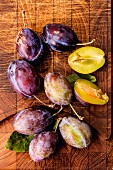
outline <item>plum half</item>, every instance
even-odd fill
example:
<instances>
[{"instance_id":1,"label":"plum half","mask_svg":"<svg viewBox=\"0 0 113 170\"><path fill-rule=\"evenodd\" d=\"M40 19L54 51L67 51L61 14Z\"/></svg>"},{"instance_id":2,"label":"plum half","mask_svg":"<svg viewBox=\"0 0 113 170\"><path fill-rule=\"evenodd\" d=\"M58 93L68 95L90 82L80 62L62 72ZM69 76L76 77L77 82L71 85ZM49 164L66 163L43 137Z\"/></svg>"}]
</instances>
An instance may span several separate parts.
<instances>
[{"instance_id":1,"label":"plum half","mask_svg":"<svg viewBox=\"0 0 113 170\"><path fill-rule=\"evenodd\" d=\"M105 54L104 51L96 47L90 46L87 46L79 48L69 55L68 59L68 63L72 69L79 73L86 74L87 74L91 73L95 71L104 65L105 61L105 56L104 58Z\"/></svg>"},{"instance_id":2,"label":"plum half","mask_svg":"<svg viewBox=\"0 0 113 170\"><path fill-rule=\"evenodd\" d=\"M84 105L92 104L99 105L103 105L107 103L109 99L109 98L106 93L104 94L100 88L93 83L87 80L83 79L79 79L75 82L74 87L74 92L77 100L78 100Z\"/></svg>"}]
</instances>

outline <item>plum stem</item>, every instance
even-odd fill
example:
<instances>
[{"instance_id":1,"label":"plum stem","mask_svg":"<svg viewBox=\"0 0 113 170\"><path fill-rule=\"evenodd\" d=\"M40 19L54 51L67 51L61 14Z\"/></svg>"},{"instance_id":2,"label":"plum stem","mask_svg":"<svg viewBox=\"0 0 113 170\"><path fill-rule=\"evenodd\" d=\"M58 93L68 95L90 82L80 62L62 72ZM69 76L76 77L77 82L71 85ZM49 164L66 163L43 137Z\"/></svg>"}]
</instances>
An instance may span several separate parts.
<instances>
[{"instance_id":1,"label":"plum stem","mask_svg":"<svg viewBox=\"0 0 113 170\"><path fill-rule=\"evenodd\" d=\"M24 26L25 27L26 27L25 18L25 10L22 10L22 15Z\"/></svg>"},{"instance_id":2,"label":"plum stem","mask_svg":"<svg viewBox=\"0 0 113 170\"><path fill-rule=\"evenodd\" d=\"M59 124L62 119L63 118L58 118L55 123L54 127L53 128L54 131L56 132Z\"/></svg>"},{"instance_id":3,"label":"plum stem","mask_svg":"<svg viewBox=\"0 0 113 170\"><path fill-rule=\"evenodd\" d=\"M88 45L92 44L95 40L94 38L92 41L84 43L77 43L76 45L80 46L79 45L81 46L82 45Z\"/></svg>"},{"instance_id":4,"label":"plum stem","mask_svg":"<svg viewBox=\"0 0 113 170\"><path fill-rule=\"evenodd\" d=\"M41 103L46 106L51 107L49 108L54 108L55 104L53 104L49 105L41 101L38 97L34 95L35 99L36 99Z\"/></svg>"},{"instance_id":5,"label":"plum stem","mask_svg":"<svg viewBox=\"0 0 113 170\"><path fill-rule=\"evenodd\" d=\"M85 118L79 115L78 114L75 110L71 104L69 104L69 105L73 111L75 115L80 119L78 120L83 120Z\"/></svg>"},{"instance_id":6,"label":"plum stem","mask_svg":"<svg viewBox=\"0 0 113 170\"><path fill-rule=\"evenodd\" d=\"M61 107L57 112L52 115L53 116L55 116L60 113L63 109L62 105Z\"/></svg>"}]
</instances>

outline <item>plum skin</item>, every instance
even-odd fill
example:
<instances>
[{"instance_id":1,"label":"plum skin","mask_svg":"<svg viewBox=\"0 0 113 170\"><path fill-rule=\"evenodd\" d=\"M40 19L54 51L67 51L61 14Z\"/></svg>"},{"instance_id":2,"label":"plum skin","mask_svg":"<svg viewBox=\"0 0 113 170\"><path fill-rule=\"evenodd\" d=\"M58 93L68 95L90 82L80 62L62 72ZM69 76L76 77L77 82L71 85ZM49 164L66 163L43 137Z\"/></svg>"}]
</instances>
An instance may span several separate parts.
<instances>
[{"instance_id":1,"label":"plum skin","mask_svg":"<svg viewBox=\"0 0 113 170\"><path fill-rule=\"evenodd\" d=\"M82 105L86 106L90 106L91 104L82 100L75 90L74 89L74 93L76 98Z\"/></svg>"},{"instance_id":2,"label":"plum skin","mask_svg":"<svg viewBox=\"0 0 113 170\"><path fill-rule=\"evenodd\" d=\"M14 118L13 125L14 130L22 134L28 135L37 134L41 132L46 128L52 124L53 122L54 121L52 116L50 112L46 109L41 106L36 106L38 107L34 106L36 107L32 107L30 108L24 109L17 113Z\"/></svg>"},{"instance_id":3,"label":"plum skin","mask_svg":"<svg viewBox=\"0 0 113 170\"><path fill-rule=\"evenodd\" d=\"M54 23L52 24L47 24L44 26L42 35L45 42L46 43L51 47L51 49L59 52L68 51L74 50L76 47L77 42L78 44L78 40L77 36L73 30L69 27L62 24Z\"/></svg>"},{"instance_id":4,"label":"plum skin","mask_svg":"<svg viewBox=\"0 0 113 170\"><path fill-rule=\"evenodd\" d=\"M26 60L19 60L21 59L13 61L9 64L9 66L7 72L8 78L10 82L10 83L15 91L25 97L31 98L32 97L36 94L37 94L40 88L40 82L41 78L39 74L38 74L33 66L25 61Z\"/></svg>"},{"instance_id":5,"label":"plum skin","mask_svg":"<svg viewBox=\"0 0 113 170\"><path fill-rule=\"evenodd\" d=\"M41 161L46 158L47 158L52 154L53 154L56 147L57 142L58 140L58 136L56 132L52 131L47 131L40 133L41 134L35 136L31 142L29 146L29 154L32 160L36 162Z\"/></svg>"},{"instance_id":6,"label":"plum skin","mask_svg":"<svg viewBox=\"0 0 113 170\"><path fill-rule=\"evenodd\" d=\"M28 61L34 62L35 61L40 58L40 57L43 53L43 43L41 39L37 33L32 30L28 28L23 28L20 32L19 30L16 40L16 49L19 55L24 59Z\"/></svg>"}]
</instances>

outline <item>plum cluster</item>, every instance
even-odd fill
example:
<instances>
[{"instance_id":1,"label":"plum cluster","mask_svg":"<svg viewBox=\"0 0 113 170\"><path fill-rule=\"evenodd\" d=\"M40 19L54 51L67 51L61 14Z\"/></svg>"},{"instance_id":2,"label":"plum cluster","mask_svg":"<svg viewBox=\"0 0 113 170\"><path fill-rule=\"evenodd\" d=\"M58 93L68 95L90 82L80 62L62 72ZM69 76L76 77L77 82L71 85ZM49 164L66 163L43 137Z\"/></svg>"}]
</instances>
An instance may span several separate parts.
<instances>
[{"instance_id":1,"label":"plum cluster","mask_svg":"<svg viewBox=\"0 0 113 170\"><path fill-rule=\"evenodd\" d=\"M41 78L32 64L34 62L38 60L43 55L44 51L44 42L53 50L61 52L74 50L78 42L77 36L73 30L69 27L61 24L48 24L43 28L42 38L40 38L38 34L29 28L25 28L20 31L17 36L16 43L16 49L18 53L22 58L11 62L8 68L8 78L14 90L18 93L25 97L30 98L34 97L38 92L40 90ZM67 143L72 146L78 148L82 148L86 147L90 144L92 135L91 130L88 124L82 121L83 117L79 116L76 112L71 104L73 95L73 90L77 100L78 100L84 105L89 104L93 104L102 105L107 103L109 99L106 93L105 94L95 85L89 81L84 79L78 79L75 83L73 88L65 77L59 73L52 72L47 74L44 79L44 87L45 93L48 98L53 104L61 106L61 111L64 105L69 105L75 114L79 118L71 117L63 117L59 124L59 129L62 136ZM13 122L13 126L14 130L21 134L30 135L35 135L31 142L29 146L29 153L31 157L34 161L39 161L44 159L50 156L54 151L58 141L58 135L56 131L52 130L46 130L54 123L54 119L55 113L53 116L47 108L46 109L41 106L36 106L38 107L28 108L23 110L17 113L15 117ZM76 51L69 56L68 61L70 67L76 71L81 72L86 74L85 69L88 70L90 67L90 72L94 71L99 68L104 64L103 51L99 49L92 47L87 46ZM96 60L95 56L98 52L99 59ZM86 56L84 58L83 53L85 52ZM90 53L93 53L92 58ZM96 64L96 69L93 68Z\"/></svg>"}]
</instances>

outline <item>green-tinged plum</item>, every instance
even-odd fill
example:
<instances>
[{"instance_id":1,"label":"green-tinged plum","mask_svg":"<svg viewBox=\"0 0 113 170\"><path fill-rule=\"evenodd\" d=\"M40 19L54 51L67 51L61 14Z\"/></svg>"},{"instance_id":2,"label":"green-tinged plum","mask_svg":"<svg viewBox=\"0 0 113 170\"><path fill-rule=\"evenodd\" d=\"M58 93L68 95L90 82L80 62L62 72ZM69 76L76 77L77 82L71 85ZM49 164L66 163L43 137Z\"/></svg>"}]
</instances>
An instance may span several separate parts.
<instances>
[{"instance_id":1,"label":"green-tinged plum","mask_svg":"<svg viewBox=\"0 0 113 170\"><path fill-rule=\"evenodd\" d=\"M109 99L109 98L106 93L103 93L101 89L93 83L87 80L83 79L78 79L75 83L74 88L74 92L77 99L78 100L84 105L92 104L99 105L103 105L107 103Z\"/></svg>"},{"instance_id":2,"label":"green-tinged plum","mask_svg":"<svg viewBox=\"0 0 113 170\"><path fill-rule=\"evenodd\" d=\"M75 110L71 104L72 94L72 88L67 79L62 75L58 73L56 73L52 72L54 73L49 73L45 76L44 80L44 84L45 92L50 101L53 103L61 106L61 109L55 114L54 115L58 114L63 108L62 106L65 105L69 105L73 111L76 116L81 120L83 120L83 117L78 115L78 114Z\"/></svg>"},{"instance_id":3,"label":"green-tinged plum","mask_svg":"<svg viewBox=\"0 0 113 170\"><path fill-rule=\"evenodd\" d=\"M53 118L50 112L46 109L45 110L42 106L38 106L36 107L28 108L21 111L17 113L15 117L13 122L13 126L14 130L22 134L28 135L37 134L43 131L44 130L53 123Z\"/></svg>"},{"instance_id":4,"label":"green-tinged plum","mask_svg":"<svg viewBox=\"0 0 113 170\"><path fill-rule=\"evenodd\" d=\"M79 48L78 49L73 52L73 53L69 55L68 59L68 63L72 69L79 73L86 74L87 74L91 73L95 71L104 65L105 61L105 56L104 58L105 54L104 51L96 47L90 46L87 46Z\"/></svg>"},{"instance_id":5,"label":"green-tinged plum","mask_svg":"<svg viewBox=\"0 0 113 170\"><path fill-rule=\"evenodd\" d=\"M55 104L60 105L67 105L71 102L72 96L72 88L69 83L64 76L58 73L49 73L45 76L44 83L45 92L50 101L51 101Z\"/></svg>"},{"instance_id":6,"label":"green-tinged plum","mask_svg":"<svg viewBox=\"0 0 113 170\"><path fill-rule=\"evenodd\" d=\"M70 145L74 147L79 148L81 149L86 147L90 144L92 136L91 130L88 124L73 117L69 116L70 117L63 117L62 121L60 122L59 127L61 134L64 140Z\"/></svg>"},{"instance_id":7,"label":"green-tinged plum","mask_svg":"<svg viewBox=\"0 0 113 170\"><path fill-rule=\"evenodd\" d=\"M29 146L29 154L32 160L36 162L37 162L49 157L52 153L53 154L56 147L56 145L58 140L58 136L56 132L52 131L51 132L47 131L48 132L43 132L38 135L37 134L31 142Z\"/></svg>"}]
</instances>

